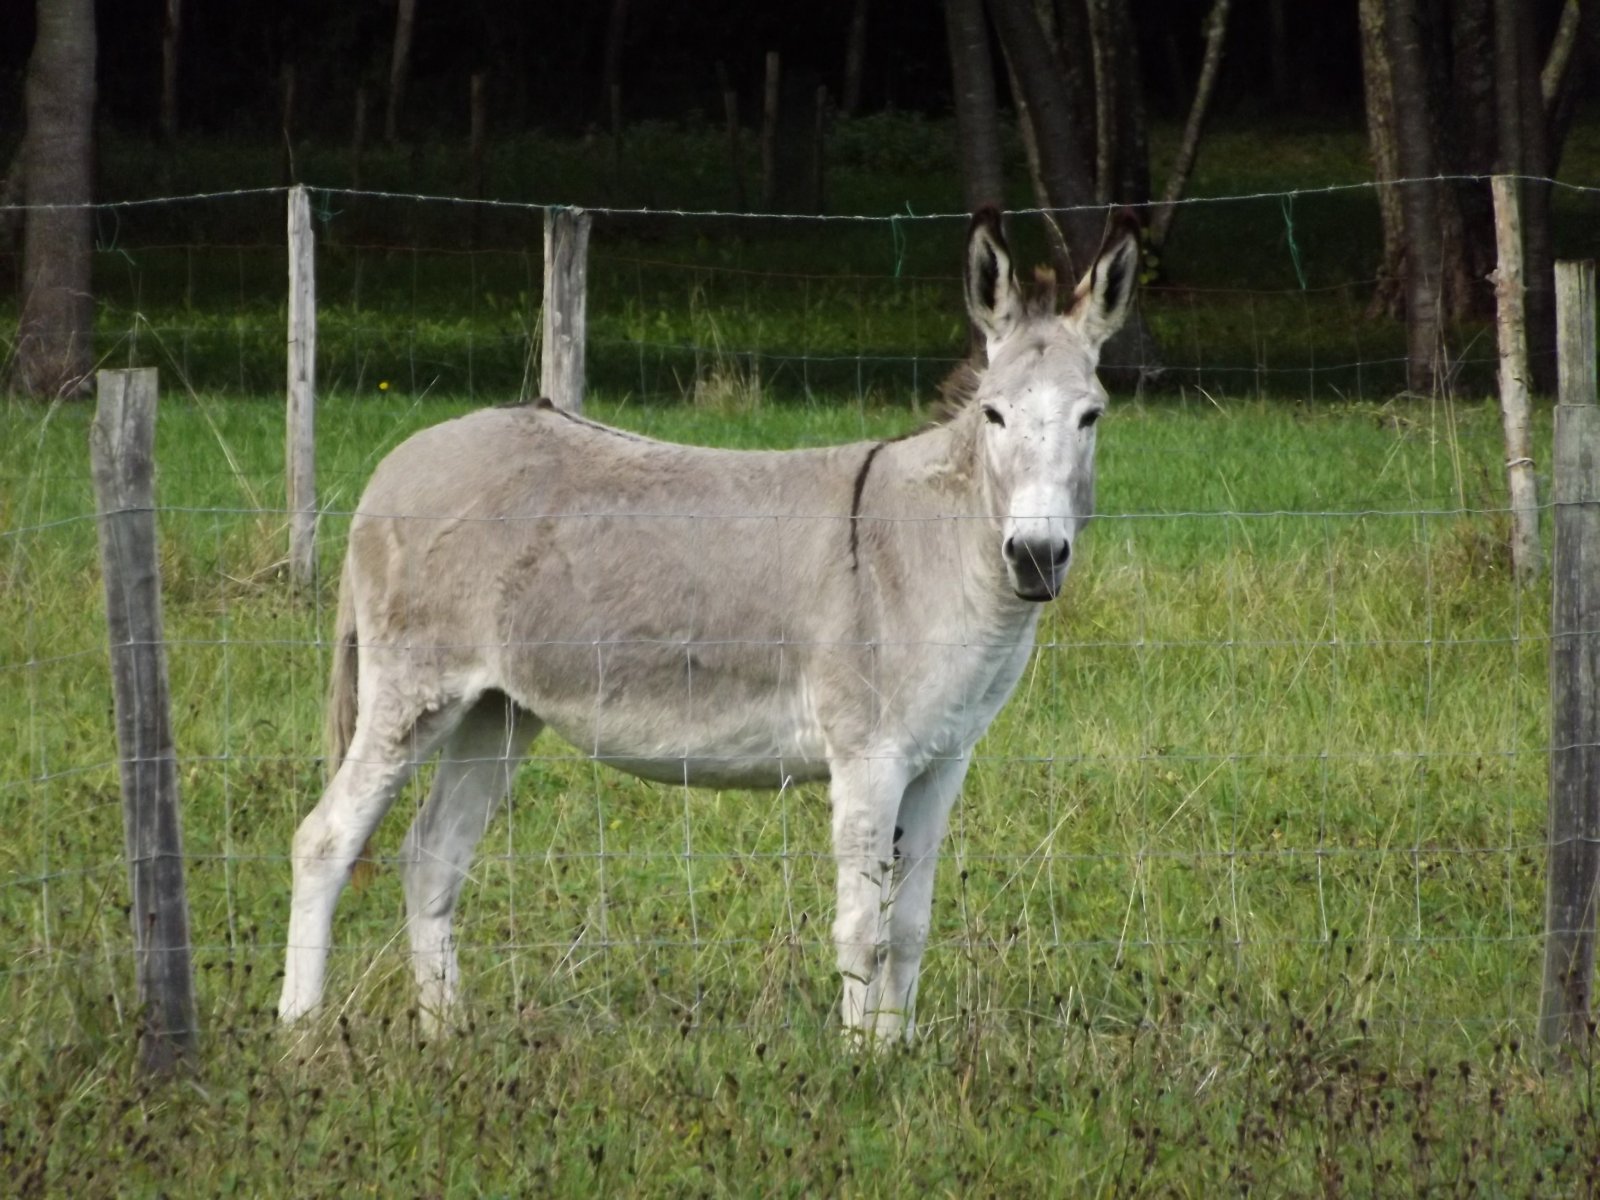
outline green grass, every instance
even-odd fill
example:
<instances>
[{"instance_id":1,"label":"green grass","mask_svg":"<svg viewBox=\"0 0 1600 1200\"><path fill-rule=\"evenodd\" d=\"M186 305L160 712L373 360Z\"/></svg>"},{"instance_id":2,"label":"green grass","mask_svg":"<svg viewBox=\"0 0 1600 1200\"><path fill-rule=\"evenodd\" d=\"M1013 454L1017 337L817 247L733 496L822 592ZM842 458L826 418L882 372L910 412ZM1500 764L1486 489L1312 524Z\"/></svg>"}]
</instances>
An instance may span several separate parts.
<instances>
[{"instance_id":1,"label":"green grass","mask_svg":"<svg viewBox=\"0 0 1600 1200\"><path fill-rule=\"evenodd\" d=\"M408 432L468 405L367 392L327 396L319 410L323 587L295 601L281 580L281 403L168 394L158 444L165 605L204 1042L194 1081L151 1089L132 1074L134 1014L120 826L83 407L6 408L0 418L0 723L15 734L0 744L0 947L1 1168L23 1194L1069 1194L1576 1194L1593 1187L1597 1127L1589 1062L1553 1070L1532 1044L1542 940L1546 602L1512 587L1504 559L1498 416L1491 406L1405 402L1316 408L1232 397L1115 406L1101 437L1100 517L1015 698L982 744L943 865L921 1003L926 1037L910 1052L862 1056L837 1042L824 793L687 793L602 773L553 743L539 743L468 884L458 927L471 1007L457 1035L425 1045L411 1009L398 880L391 870L340 906L328 1022L303 1040L273 1030L293 826L318 795L320 702L342 519L378 457ZM657 436L734 445L797 445L895 433L916 419L902 407L757 404L736 388L724 402L660 407L617 392L594 403L596 414ZM378 847L393 853L405 820L393 814Z\"/></svg>"}]
</instances>

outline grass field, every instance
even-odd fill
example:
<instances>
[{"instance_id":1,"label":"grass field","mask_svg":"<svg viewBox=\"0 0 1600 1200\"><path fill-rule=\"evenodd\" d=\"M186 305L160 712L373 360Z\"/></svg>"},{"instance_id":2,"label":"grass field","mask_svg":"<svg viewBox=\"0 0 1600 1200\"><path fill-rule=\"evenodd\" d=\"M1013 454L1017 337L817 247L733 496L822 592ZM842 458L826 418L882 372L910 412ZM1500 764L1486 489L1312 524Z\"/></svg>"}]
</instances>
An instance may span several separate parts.
<instances>
[{"instance_id":1,"label":"grass field","mask_svg":"<svg viewBox=\"0 0 1600 1200\"><path fill-rule=\"evenodd\" d=\"M915 1048L874 1056L845 1051L832 1024L831 873L824 793L688 793L604 774L549 742L538 745L465 893L459 928L472 1008L456 1036L425 1044L412 1014L398 880L391 870L340 906L329 1020L305 1039L280 1036L271 1022L286 914L289 835L320 789L319 706L342 520L374 462L407 431L464 408L461 401L328 395L319 413L324 588L293 600L282 582L281 402L168 394L158 444L165 606L205 1048L194 1080L149 1090L132 1074L133 1007L117 787L82 407L0 411L0 709L0 873L0 1170L20 1194L1218 1195L1590 1194L1600 1153L1591 1063L1554 1070L1532 1043L1542 935L1547 599L1514 589L1505 566L1498 417L1493 407L1413 401L1323 408L1234 399L1116 404L1101 437L1100 510L1064 599L1047 615L1034 665L980 750L941 872ZM595 414L661 437L739 445L798 445L898 432L916 419L903 406L647 405L615 393ZM392 853L405 823L396 813L379 842Z\"/></svg>"}]
</instances>

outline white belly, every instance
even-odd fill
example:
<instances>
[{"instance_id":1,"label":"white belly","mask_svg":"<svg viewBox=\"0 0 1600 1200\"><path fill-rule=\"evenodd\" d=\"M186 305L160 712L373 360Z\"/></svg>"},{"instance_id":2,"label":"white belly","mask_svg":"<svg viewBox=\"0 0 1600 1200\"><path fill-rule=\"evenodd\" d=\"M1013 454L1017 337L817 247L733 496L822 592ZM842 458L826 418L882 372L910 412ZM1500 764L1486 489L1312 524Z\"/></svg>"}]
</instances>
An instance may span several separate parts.
<instances>
[{"instance_id":1,"label":"white belly","mask_svg":"<svg viewBox=\"0 0 1600 1200\"><path fill-rule=\"evenodd\" d=\"M594 760L651 781L700 787L780 788L796 783L826 780L829 774L824 733L810 703L809 689L799 688L752 698L746 695L738 706L720 706L709 694L668 706L615 704L597 714L548 720L550 728Z\"/></svg>"},{"instance_id":2,"label":"white belly","mask_svg":"<svg viewBox=\"0 0 1600 1200\"><path fill-rule=\"evenodd\" d=\"M760 672L719 672L702 660L694 670L620 670L618 664L682 663L677 653L636 653L628 660L609 647L603 684L599 673L512 696L589 758L642 778L672 784L705 787L773 788L830 778L830 759L886 754L900 759L914 775L932 761L968 754L1008 697L1028 660L1032 638L1008 644L905 644L852 654L846 671L834 660L823 676L833 682L826 688L815 687L805 665Z\"/></svg>"},{"instance_id":3,"label":"white belly","mask_svg":"<svg viewBox=\"0 0 1600 1200\"><path fill-rule=\"evenodd\" d=\"M703 788L740 788L778 790L793 784L828 780L829 776L826 760L767 755L737 756L704 756L676 758L641 758L602 754L594 760L641 778L657 782Z\"/></svg>"}]
</instances>

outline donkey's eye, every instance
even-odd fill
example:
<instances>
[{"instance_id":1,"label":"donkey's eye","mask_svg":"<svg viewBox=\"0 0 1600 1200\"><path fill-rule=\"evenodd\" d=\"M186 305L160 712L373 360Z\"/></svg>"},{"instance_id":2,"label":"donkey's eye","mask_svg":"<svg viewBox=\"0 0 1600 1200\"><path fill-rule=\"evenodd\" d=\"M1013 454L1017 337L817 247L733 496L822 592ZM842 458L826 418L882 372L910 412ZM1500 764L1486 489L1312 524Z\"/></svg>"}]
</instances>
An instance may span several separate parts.
<instances>
[{"instance_id":1,"label":"donkey's eye","mask_svg":"<svg viewBox=\"0 0 1600 1200\"><path fill-rule=\"evenodd\" d=\"M985 405L982 410L983 414L988 422L996 426L1005 427L1005 421L1001 413L994 406Z\"/></svg>"},{"instance_id":2,"label":"donkey's eye","mask_svg":"<svg viewBox=\"0 0 1600 1200\"><path fill-rule=\"evenodd\" d=\"M1087 429L1093 427L1101 416L1103 411L1098 409L1093 409L1084 413L1080 419L1079 429Z\"/></svg>"}]
</instances>

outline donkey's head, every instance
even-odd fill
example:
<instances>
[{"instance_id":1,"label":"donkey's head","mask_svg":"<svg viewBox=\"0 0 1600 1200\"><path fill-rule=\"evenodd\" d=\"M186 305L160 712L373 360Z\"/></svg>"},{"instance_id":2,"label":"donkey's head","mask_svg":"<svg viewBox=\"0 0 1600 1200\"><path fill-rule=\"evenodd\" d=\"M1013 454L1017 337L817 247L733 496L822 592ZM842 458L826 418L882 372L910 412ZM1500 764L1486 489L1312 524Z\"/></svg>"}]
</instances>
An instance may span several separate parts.
<instances>
[{"instance_id":1,"label":"donkey's head","mask_svg":"<svg viewBox=\"0 0 1600 1200\"><path fill-rule=\"evenodd\" d=\"M1108 397L1095 375L1101 346L1123 323L1130 308L1139 262L1137 224L1128 216L1114 222L1096 260L1077 287L1065 314L1057 311L1054 285L1047 283L1029 296L1018 286L997 211L989 207L975 214L969 232L965 277L967 308L983 339L988 364L977 372L974 402L981 414L980 456L990 503L1000 522L1000 548L1011 587L1023 600L1046 601L1058 594L1079 532L1093 512L1096 427Z\"/></svg>"}]
</instances>

